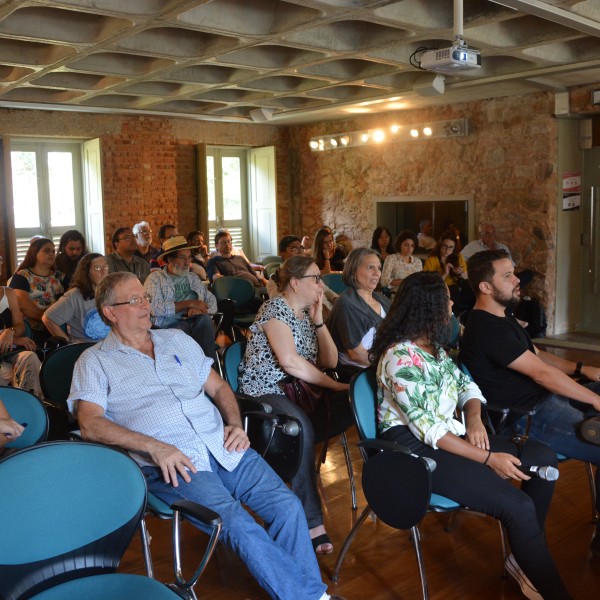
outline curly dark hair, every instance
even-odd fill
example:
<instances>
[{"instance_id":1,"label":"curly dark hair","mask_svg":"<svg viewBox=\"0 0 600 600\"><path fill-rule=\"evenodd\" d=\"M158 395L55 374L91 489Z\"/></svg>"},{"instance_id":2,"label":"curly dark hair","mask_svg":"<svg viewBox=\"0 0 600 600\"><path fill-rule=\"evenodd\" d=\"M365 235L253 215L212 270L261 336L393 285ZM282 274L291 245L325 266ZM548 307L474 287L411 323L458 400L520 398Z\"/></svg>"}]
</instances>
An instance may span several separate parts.
<instances>
[{"instance_id":1,"label":"curly dark hair","mask_svg":"<svg viewBox=\"0 0 600 600\"><path fill-rule=\"evenodd\" d=\"M369 353L371 364L376 365L382 356L390 346L405 341L413 341L420 337L428 339L432 345L437 359L439 350L447 345L449 340L449 327L450 317L448 305L449 295L448 289L443 279L438 273L430 272L416 272L404 279L384 320L377 329L373 344Z\"/></svg>"},{"instance_id":2,"label":"curly dark hair","mask_svg":"<svg viewBox=\"0 0 600 600\"><path fill-rule=\"evenodd\" d=\"M70 288L78 288L85 300L89 300L95 298L95 292L89 274L90 267L93 260L103 257L103 255L99 253L89 253L81 258L72 277Z\"/></svg>"},{"instance_id":3,"label":"curly dark hair","mask_svg":"<svg viewBox=\"0 0 600 600\"><path fill-rule=\"evenodd\" d=\"M379 253L380 251L378 241L380 236L385 232L388 234L389 240L388 246L385 250L388 254L392 254L396 252L393 245L393 237L390 231L387 227L383 226L378 226L374 231L372 237L371 244L371 248Z\"/></svg>"}]
</instances>

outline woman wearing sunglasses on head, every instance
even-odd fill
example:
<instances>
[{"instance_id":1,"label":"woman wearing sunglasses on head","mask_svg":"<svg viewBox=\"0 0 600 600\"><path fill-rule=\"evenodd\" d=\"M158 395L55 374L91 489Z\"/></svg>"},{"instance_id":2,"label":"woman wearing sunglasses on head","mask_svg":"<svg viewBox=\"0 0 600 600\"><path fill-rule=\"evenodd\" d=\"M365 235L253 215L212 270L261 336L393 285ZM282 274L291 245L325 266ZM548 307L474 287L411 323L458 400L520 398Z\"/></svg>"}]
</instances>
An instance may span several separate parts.
<instances>
[{"instance_id":1,"label":"woman wearing sunglasses on head","mask_svg":"<svg viewBox=\"0 0 600 600\"><path fill-rule=\"evenodd\" d=\"M327 376L321 369L335 367L338 359L337 350L329 332L323 321L322 310L323 286L319 268L311 257L295 256L285 261L274 275L280 294L262 304L252 327L244 358L239 369L240 392L257 397L272 406L273 412L290 414L300 421L303 432L302 455L299 470L291 482L291 488L302 501L315 551L319 554L329 554L334 550L323 524L323 517L316 485L314 444L324 438L345 430L352 422L347 393L348 386ZM310 415L285 395L284 386L291 376L321 388L328 397L317 402ZM328 433L326 429L328 410L331 415Z\"/></svg>"}]
</instances>

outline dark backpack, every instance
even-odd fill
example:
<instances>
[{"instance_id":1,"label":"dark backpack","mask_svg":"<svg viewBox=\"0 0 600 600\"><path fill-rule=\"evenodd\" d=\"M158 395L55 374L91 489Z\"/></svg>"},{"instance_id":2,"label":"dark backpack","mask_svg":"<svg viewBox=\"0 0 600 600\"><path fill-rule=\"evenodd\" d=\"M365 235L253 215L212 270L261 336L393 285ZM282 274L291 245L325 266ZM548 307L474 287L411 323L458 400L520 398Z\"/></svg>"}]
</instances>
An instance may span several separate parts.
<instances>
[{"instance_id":1,"label":"dark backpack","mask_svg":"<svg viewBox=\"0 0 600 600\"><path fill-rule=\"evenodd\" d=\"M515 312L515 317L528 323L526 329L531 338L540 338L546 336L547 322L545 313L543 308L539 301L530 297L525 296L521 300Z\"/></svg>"}]
</instances>

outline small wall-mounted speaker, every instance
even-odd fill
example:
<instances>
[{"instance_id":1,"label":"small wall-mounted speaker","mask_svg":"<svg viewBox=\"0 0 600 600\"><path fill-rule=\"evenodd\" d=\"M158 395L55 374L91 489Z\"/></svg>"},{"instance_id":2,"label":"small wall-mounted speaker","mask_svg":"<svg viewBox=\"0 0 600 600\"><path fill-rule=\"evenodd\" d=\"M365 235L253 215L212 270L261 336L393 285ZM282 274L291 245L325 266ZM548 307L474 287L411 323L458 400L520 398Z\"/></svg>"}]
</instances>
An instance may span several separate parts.
<instances>
[{"instance_id":1,"label":"small wall-mounted speaker","mask_svg":"<svg viewBox=\"0 0 600 600\"><path fill-rule=\"evenodd\" d=\"M271 120L273 116L274 110L269 108L259 108L251 110L249 114L251 118L255 122L263 122Z\"/></svg>"}]
</instances>

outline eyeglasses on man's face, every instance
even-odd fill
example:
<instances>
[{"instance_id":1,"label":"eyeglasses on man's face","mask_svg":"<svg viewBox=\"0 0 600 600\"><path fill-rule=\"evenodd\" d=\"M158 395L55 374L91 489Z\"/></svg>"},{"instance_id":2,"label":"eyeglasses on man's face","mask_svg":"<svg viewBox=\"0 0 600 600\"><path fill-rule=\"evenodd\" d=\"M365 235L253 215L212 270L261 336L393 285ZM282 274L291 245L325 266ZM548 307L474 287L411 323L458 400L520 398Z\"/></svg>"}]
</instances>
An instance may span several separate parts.
<instances>
[{"instance_id":1,"label":"eyeglasses on man's face","mask_svg":"<svg viewBox=\"0 0 600 600\"><path fill-rule=\"evenodd\" d=\"M152 296L149 294L145 294L142 296L134 296L127 301L115 303L109 306L119 306L124 305L137 306L141 305L145 301L151 304Z\"/></svg>"},{"instance_id":2,"label":"eyeglasses on man's face","mask_svg":"<svg viewBox=\"0 0 600 600\"><path fill-rule=\"evenodd\" d=\"M312 274L310 275L305 275L298 277L300 279L305 278L309 278L314 277L315 281L316 284L320 284L322 282L322 278L320 274Z\"/></svg>"},{"instance_id":3,"label":"eyeglasses on man's face","mask_svg":"<svg viewBox=\"0 0 600 600\"><path fill-rule=\"evenodd\" d=\"M299 244L297 245L292 245L287 247L286 251L290 253L298 253L302 252L303 249L301 245Z\"/></svg>"},{"instance_id":4,"label":"eyeglasses on man's face","mask_svg":"<svg viewBox=\"0 0 600 600\"><path fill-rule=\"evenodd\" d=\"M135 237L133 234L128 234L118 238L118 241L130 241L136 238Z\"/></svg>"},{"instance_id":5,"label":"eyeglasses on man's face","mask_svg":"<svg viewBox=\"0 0 600 600\"><path fill-rule=\"evenodd\" d=\"M138 231L138 234L143 235L149 235L153 233L154 232L150 229L143 229Z\"/></svg>"}]
</instances>

